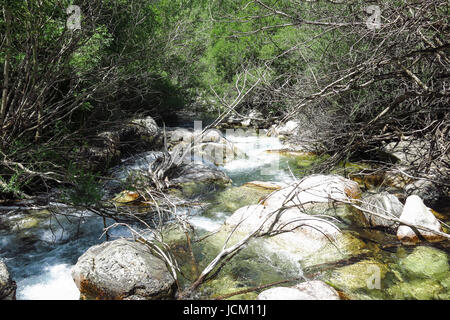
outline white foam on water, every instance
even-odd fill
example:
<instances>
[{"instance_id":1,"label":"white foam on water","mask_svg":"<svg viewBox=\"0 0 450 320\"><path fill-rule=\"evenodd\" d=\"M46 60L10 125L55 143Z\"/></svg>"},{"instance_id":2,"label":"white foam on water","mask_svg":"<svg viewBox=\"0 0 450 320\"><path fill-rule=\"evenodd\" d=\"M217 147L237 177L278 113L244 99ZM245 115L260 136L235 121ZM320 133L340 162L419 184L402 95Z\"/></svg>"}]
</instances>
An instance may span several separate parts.
<instances>
[{"instance_id":1,"label":"white foam on water","mask_svg":"<svg viewBox=\"0 0 450 320\"><path fill-rule=\"evenodd\" d=\"M80 295L79 291L74 282L71 276L71 272L72 266L67 264L56 264L56 265L45 267L41 274L24 279L17 283L18 290L17 291L17 300L78 300Z\"/></svg>"},{"instance_id":2,"label":"white foam on water","mask_svg":"<svg viewBox=\"0 0 450 320\"><path fill-rule=\"evenodd\" d=\"M245 152L248 157L247 159L235 159L225 164L223 168L227 171L237 171L253 169L266 165L278 160L278 155L267 153L266 150L272 149L276 149L281 147L279 140L275 138L263 136L235 136L231 135L226 138L233 143L235 147L244 152Z\"/></svg>"},{"instance_id":3,"label":"white foam on water","mask_svg":"<svg viewBox=\"0 0 450 320\"><path fill-rule=\"evenodd\" d=\"M220 221L214 220L210 218L202 216L195 216L191 218L190 219L190 223L196 228L202 229L211 232L217 230L220 226L221 228L222 222Z\"/></svg>"}]
</instances>

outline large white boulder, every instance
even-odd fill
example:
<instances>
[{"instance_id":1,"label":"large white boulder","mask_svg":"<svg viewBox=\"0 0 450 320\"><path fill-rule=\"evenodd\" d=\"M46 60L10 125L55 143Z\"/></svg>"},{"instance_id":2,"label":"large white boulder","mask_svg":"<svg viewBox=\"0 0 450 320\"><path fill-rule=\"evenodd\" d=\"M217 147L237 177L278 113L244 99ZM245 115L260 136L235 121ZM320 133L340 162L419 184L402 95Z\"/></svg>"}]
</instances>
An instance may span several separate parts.
<instances>
[{"instance_id":1,"label":"large white boulder","mask_svg":"<svg viewBox=\"0 0 450 320\"><path fill-rule=\"evenodd\" d=\"M433 230L442 232L442 228L439 222L428 207L425 206L421 198L416 195L412 195L407 198L401 215L400 220L406 223L416 226L421 226L429 228ZM397 231L397 238L405 244L414 244L420 241L419 237L411 227L402 224ZM440 241L444 238L432 232L417 229L422 237L431 242Z\"/></svg>"},{"instance_id":2,"label":"large white boulder","mask_svg":"<svg viewBox=\"0 0 450 320\"><path fill-rule=\"evenodd\" d=\"M98 299L153 300L157 299L172 298L175 291L175 281L165 263L160 259L154 256L146 245L136 242L124 239L119 239L110 242L106 242L89 248L78 260L72 271L72 276L83 298Z\"/></svg>"}]
</instances>

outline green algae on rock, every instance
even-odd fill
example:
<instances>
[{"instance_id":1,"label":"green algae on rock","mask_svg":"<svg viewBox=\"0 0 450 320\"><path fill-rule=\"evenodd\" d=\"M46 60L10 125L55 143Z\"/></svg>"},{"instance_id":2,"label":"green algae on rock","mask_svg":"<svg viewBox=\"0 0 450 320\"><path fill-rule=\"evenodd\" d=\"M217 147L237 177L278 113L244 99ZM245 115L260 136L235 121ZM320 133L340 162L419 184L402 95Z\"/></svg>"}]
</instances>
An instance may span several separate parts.
<instances>
[{"instance_id":1,"label":"green algae on rock","mask_svg":"<svg viewBox=\"0 0 450 320\"><path fill-rule=\"evenodd\" d=\"M365 300L370 299L384 299L383 280L388 270L387 266L374 259L367 259L357 263L336 269L326 274L323 280L336 289L342 291L351 299L361 299ZM379 276L380 282L380 288L376 288L376 281L373 282L375 276Z\"/></svg>"},{"instance_id":2,"label":"green algae on rock","mask_svg":"<svg viewBox=\"0 0 450 320\"><path fill-rule=\"evenodd\" d=\"M440 284L439 282L433 279L419 279L408 282L400 282L393 286L387 289L387 291L390 297L393 299L403 300L408 299L425 300L440 299L448 297L448 292L446 293L444 288Z\"/></svg>"},{"instance_id":3,"label":"green algae on rock","mask_svg":"<svg viewBox=\"0 0 450 320\"><path fill-rule=\"evenodd\" d=\"M399 265L411 278L438 279L444 279L450 277L450 272L447 254L440 250L432 247L424 246L419 246L410 254L406 257L399 260Z\"/></svg>"}]
</instances>

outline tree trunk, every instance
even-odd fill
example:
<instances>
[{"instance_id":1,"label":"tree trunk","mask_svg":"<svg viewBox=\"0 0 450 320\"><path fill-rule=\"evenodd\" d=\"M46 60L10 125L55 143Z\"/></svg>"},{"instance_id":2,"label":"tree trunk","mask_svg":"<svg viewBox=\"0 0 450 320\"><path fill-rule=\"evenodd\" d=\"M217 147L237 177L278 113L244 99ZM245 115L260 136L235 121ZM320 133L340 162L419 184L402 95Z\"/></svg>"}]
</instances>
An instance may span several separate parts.
<instances>
[{"instance_id":1,"label":"tree trunk","mask_svg":"<svg viewBox=\"0 0 450 320\"><path fill-rule=\"evenodd\" d=\"M0 130L3 126L6 114L7 106L7 100L9 81L9 74L10 54L11 56L10 49L11 37L10 33L11 21L11 15L9 9L5 6L3 6L3 13L5 21L6 27L6 52L4 65L3 76L4 80L2 92L2 98L0 110Z\"/></svg>"}]
</instances>

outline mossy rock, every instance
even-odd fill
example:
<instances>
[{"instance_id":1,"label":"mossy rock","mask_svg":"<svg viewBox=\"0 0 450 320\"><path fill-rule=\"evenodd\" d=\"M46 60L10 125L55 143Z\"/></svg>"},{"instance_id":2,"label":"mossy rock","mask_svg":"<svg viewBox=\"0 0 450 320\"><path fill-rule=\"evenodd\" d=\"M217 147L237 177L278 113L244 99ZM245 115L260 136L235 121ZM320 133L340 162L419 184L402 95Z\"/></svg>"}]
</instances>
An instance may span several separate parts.
<instances>
[{"instance_id":1,"label":"mossy rock","mask_svg":"<svg viewBox=\"0 0 450 320\"><path fill-rule=\"evenodd\" d=\"M449 277L449 269L448 258L446 253L438 249L426 246L419 246L410 254L406 257L399 260L399 267L412 279L418 278L429 279L444 279Z\"/></svg>"},{"instance_id":2,"label":"mossy rock","mask_svg":"<svg viewBox=\"0 0 450 320\"><path fill-rule=\"evenodd\" d=\"M234 187L230 187L222 191L217 192L212 196L211 203L207 210L208 213L221 212L229 212L231 213L242 207L254 204L258 204L261 199L273 192L273 190L261 188L256 186L244 185L245 186Z\"/></svg>"},{"instance_id":3,"label":"mossy rock","mask_svg":"<svg viewBox=\"0 0 450 320\"><path fill-rule=\"evenodd\" d=\"M196 182L192 181L178 184L177 186L180 192L173 191L173 194L182 197L191 198L196 197L200 195L204 195L209 193L222 191L227 185L227 183L223 183L218 181L206 181Z\"/></svg>"},{"instance_id":4,"label":"mossy rock","mask_svg":"<svg viewBox=\"0 0 450 320\"><path fill-rule=\"evenodd\" d=\"M388 270L387 266L373 259L367 259L354 264L339 268L328 273L323 280L336 289L343 292L351 299L383 299L385 295L383 291L383 280ZM379 270L381 288L369 288L371 281Z\"/></svg>"},{"instance_id":5,"label":"mossy rock","mask_svg":"<svg viewBox=\"0 0 450 320\"><path fill-rule=\"evenodd\" d=\"M249 287L243 286L236 280L229 276L224 276L219 278L212 280L207 283L202 290L202 294L209 297L211 299L217 298L222 296L244 290L249 289ZM256 300L258 294L256 291L237 295L228 298L225 300Z\"/></svg>"},{"instance_id":6,"label":"mossy rock","mask_svg":"<svg viewBox=\"0 0 450 320\"><path fill-rule=\"evenodd\" d=\"M21 230L34 228L39 226L41 220L35 217L25 217L25 218L12 222L12 230Z\"/></svg>"},{"instance_id":7,"label":"mossy rock","mask_svg":"<svg viewBox=\"0 0 450 320\"><path fill-rule=\"evenodd\" d=\"M306 152L295 155L288 153L284 154L282 153L280 154L286 156L288 160L288 164L291 168L293 172L296 176L303 176L308 173L309 169L315 164L325 161L329 156L327 155L319 156L313 153Z\"/></svg>"},{"instance_id":8,"label":"mossy rock","mask_svg":"<svg viewBox=\"0 0 450 320\"><path fill-rule=\"evenodd\" d=\"M387 292L392 299L406 300L406 299L429 300L442 299L449 296L447 291L442 287L438 281L432 279L428 279L424 280L419 279L408 282L400 282L393 286L388 288Z\"/></svg>"},{"instance_id":9,"label":"mossy rock","mask_svg":"<svg viewBox=\"0 0 450 320\"><path fill-rule=\"evenodd\" d=\"M351 257L356 256L363 254L367 252L366 244L361 240L354 236L349 232L343 232L341 236L335 241L326 243L325 245L315 252L307 256L302 259L301 263L303 268L311 267L322 264L335 262L341 260L347 259Z\"/></svg>"},{"instance_id":10,"label":"mossy rock","mask_svg":"<svg viewBox=\"0 0 450 320\"><path fill-rule=\"evenodd\" d=\"M34 228L39 227L41 223L47 219L50 214L49 210L27 210L25 215L20 215L5 223L10 226L11 230L25 230Z\"/></svg>"},{"instance_id":11,"label":"mossy rock","mask_svg":"<svg viewBox=\"0 0 450 320\"><path fill-rule=\"evenodd\" d=\"M125 191L120 192L117 196L113 198L113 202L114 201L118 203L128 203L136 201L140 196L138 192L125 190Z\"/></svg>"}]
</instances>

